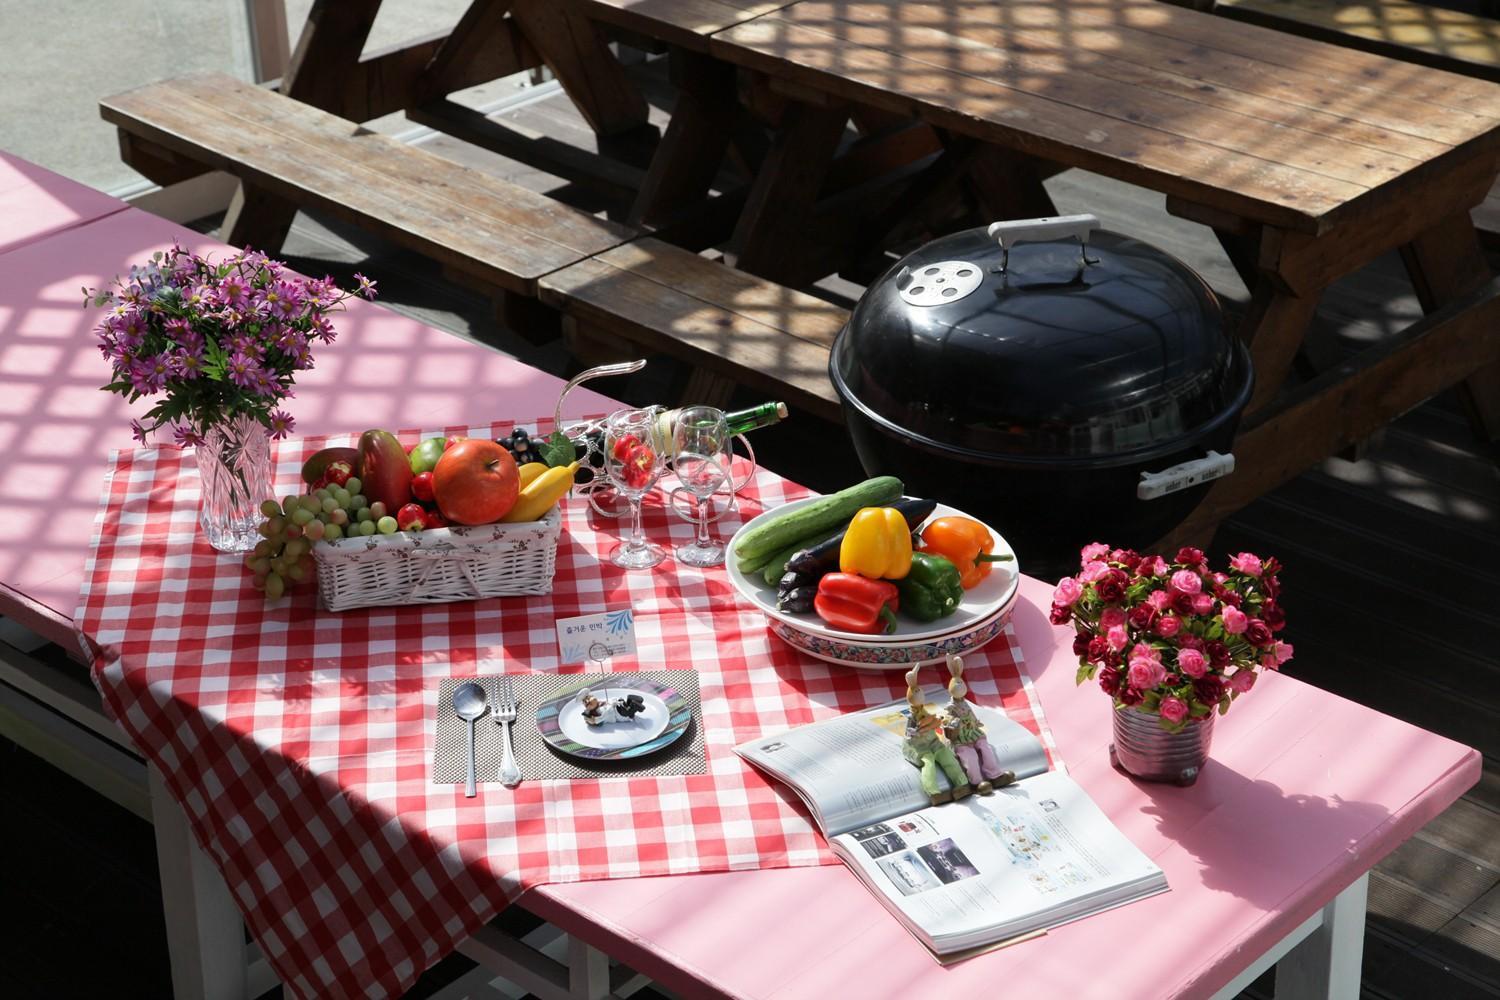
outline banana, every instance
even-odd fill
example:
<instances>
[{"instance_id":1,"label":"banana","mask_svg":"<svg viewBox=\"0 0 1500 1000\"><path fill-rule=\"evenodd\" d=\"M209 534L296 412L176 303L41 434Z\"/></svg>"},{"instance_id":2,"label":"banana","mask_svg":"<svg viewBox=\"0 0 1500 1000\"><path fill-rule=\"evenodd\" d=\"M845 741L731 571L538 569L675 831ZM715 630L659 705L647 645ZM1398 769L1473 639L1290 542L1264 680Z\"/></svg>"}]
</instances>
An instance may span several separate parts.
<instances>
[{"instance_id":1,"label":"banana","mask_svg":"<svg viewBox=\"0 0 1500 1000\"><path fill-rule=\"evenodd\" d=\"M521 489L515 506L500 520L504 523L534 521L539 519L568 492L572 485L579 462L575 462L565 467L552 467L539 474Z\"/></svg>"}]
</instances>

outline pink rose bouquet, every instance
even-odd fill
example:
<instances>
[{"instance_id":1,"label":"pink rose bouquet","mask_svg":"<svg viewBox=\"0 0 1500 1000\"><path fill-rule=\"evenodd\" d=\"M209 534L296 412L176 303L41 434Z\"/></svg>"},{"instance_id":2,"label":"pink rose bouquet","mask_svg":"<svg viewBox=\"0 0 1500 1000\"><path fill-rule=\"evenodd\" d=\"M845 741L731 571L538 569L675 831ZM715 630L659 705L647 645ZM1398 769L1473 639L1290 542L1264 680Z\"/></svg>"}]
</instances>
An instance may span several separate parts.
<instances>
[{"instance_id":1,"label":"pink rose bouquet","mask_svg":"<svg viewBox=\"0 0 1500 1000\"><path fill-rule=\"evenodd\" d=\"M1079 657L1078 683L1097 678L1100 687L1113 698L1116 708L1130 707L1158 715L1161 727L1174 733L1218 710L1223 715L1234 699L1252 688L1259 668L1275 670L1292 657L1293 646L1276 638L1286 623L1279 601L1278 561L1245 552L1229 558L1227 573L1211 570L1201 549L1183 547L1169 564L1164 558L1093 543L1082 550L1081 571L1057 584L1050 621L1075 626L1074 651Z\"/></svg>"}]
</instances>

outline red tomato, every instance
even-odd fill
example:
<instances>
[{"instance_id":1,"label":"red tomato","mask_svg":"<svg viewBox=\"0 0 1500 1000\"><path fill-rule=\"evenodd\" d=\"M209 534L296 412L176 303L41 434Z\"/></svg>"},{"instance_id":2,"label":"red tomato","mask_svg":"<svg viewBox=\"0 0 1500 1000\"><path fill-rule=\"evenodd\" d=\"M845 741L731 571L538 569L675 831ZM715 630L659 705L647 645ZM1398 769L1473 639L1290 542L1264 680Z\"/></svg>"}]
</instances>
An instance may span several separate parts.
<instances>
[{"instance_id":1,"label":"red tomato","mask_svg":"<svg viewBox=\"0 0 1500 1000\"><path fill-rule=\"evenodd\" d=\"M621 462L626 462L631 451L641 446L641 442L633 435L624 435L616 440L613 449L614 458Z\"/></svg>"}]
</instances>

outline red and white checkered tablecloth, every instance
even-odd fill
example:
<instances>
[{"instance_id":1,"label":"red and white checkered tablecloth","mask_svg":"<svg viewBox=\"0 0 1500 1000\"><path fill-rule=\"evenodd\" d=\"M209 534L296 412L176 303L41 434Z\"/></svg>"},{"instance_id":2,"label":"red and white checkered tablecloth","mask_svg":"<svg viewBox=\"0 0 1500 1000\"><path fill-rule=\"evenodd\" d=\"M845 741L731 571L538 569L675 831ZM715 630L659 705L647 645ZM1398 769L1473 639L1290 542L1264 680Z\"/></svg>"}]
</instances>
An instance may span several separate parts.
<instances>
[{"instance_id":1,"label":"red and white checkered tablecloth","mask_svg":"<svg viewBox=\"0 0 1500 1000\"><path fill-rule=\"evenodd\" d=\"M267 959L297 997L387 996L400 993L527 887L546 882L835 863L795 796L763 778L732 753L732 746L758 735L890 700L903 692L902 674L844 669L806 657L769 635L763 615L738 600L722 569L699 570L668 560L651 572L625 573L606 562L624 524L592 514L584 502L568 500L553 592L546 596L331 613L319 611L313 586L269 604L250 585L240 557L213 552L198 530L199 482L191 456L167 446L120 452L108 479L76 619L108 710L162 775L204 850L221 869ZM525 783L513 792L493 783L469 800L458 786L432 784L428 770L440 679L454 674L558 670L554 621L629 604L635 608L640 668L691 667L699 671L709 774ZM1005 708L1049 742L1010 632L970 658L966 676L974 699ZM760 511L809 492L762 469L743 496L741 511L715 526L726 535ZM276 449L278 495L295 491L303 458L336 438L286 441ZM660 543L688 541L693 528L657 506L646 512L646 531ZM433 432L497 436L509 423Z\"/></svg>"}]
</instances>

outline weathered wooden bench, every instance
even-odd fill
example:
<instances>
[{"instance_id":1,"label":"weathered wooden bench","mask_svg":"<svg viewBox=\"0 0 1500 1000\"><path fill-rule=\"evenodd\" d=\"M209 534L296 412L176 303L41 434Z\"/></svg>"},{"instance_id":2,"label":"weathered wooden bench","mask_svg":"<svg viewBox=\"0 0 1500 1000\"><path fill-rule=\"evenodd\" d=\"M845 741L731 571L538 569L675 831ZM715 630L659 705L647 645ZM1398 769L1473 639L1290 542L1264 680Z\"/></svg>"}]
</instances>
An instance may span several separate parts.
<instances>
[{"instance_id":1,"label":"weathered wooden bench","mask_svg":"<svg viewBox=\"0 0 1500 1000\"><path fill-rule=\"evenodd\" d=\"M840 420L839 403L827 376L830 346L847 317L846 311L821 299L748 274L656 239L646 238L620 246L544 276L540 283L541 299L564 313L568 334L625 358L637 346L666 353L693 364L703 376L691 381L685 394L696 401L720 405L736 382L782 396L792 407L832 420Z\"/></svg>"},{"instance_id":2,"label":"weathered wooden bench","mask_svg":"<svg viewBox=\"0 0 1500 1000\"><path fill-rule=\"evenodd\" d=\"M214 73L151 84L101 101L101 115L120 129L122 157L148 176L168 179L216 168L240 179L249 199L263 198L321 211L430 257L463 280L534 305L538 296L561 313L575 336L666 354L695 366L686 390L698 401L722 400L736 382L777 394L799 409L836 420L839 410L826 374L828 350L845 314L827 303L658 240L643 239L634 227L602 220L540 194L379 134L294 99ZM257 248L274 253L286 233L281 229L264 233Z\"/></svg>"},{"instance_id":3,"label":"weathered wooden bench","mask_svg":"<svg viewBox=\"0 0 1500 1000\"><path fill-rule=\"evenodd\" d=\"M1184 5L1208 8L1225 16L1393 58L1500 83L1500 21L1411 0L1194 0ZM1472 211L1476 226L1489 247L1500 245L1500 184Z\"/></svg>"}]
</instances>

